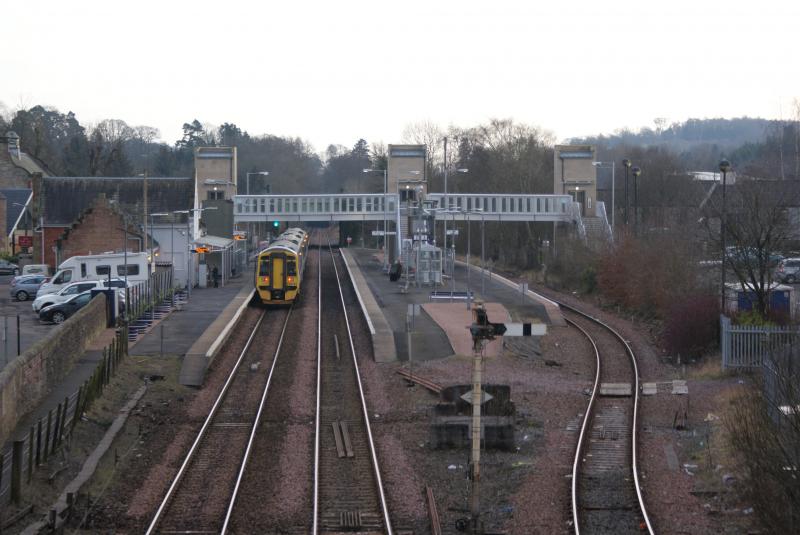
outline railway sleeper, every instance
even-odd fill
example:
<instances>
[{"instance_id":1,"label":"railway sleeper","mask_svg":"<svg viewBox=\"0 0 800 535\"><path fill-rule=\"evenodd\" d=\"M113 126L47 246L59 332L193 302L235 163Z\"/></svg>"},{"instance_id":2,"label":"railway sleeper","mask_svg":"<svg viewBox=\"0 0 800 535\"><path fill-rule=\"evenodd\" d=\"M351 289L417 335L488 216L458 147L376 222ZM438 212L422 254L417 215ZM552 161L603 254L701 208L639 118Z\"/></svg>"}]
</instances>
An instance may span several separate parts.
<instances>
[{"instance_id":1,"label":"railway sleeper","mask_svg":"<svg viewBox=\"0 0 800 535\"><path fill-rule=\"evenodd\" d=\"M354 457L354 453L347 425L347 423L342 421L337 421L332 423L337 452L339 458L347 457L351 458Z\"/></svg>"}]
</instances>

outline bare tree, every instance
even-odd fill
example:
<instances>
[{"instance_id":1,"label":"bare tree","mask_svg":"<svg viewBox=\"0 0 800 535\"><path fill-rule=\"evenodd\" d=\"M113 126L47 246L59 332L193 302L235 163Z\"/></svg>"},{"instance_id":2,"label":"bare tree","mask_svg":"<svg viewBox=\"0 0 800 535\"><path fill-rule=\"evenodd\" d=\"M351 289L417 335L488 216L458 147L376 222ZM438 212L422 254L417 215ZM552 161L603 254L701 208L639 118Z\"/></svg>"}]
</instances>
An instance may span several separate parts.
<instances>
[{"instance_id":1,"label":"bare tree","mask_svg":"<svg viewBox=\"0 0 800 535\"><path fill-rule=\"evenodd\" d=\"M728 188L729 198L725 219L726 242L732 244L725 251L728 264L743 288L753 292L756 300L754 307L765 318L769 312L769 293L772 282L772 272L775 266L775 253L783 249L791 234L787 208L797 205L800 195L800 182L779 180L748 180L740 177L734 186ZM721 215L721 196L716 196L710 204L715 220ZM719 242L719 233L708 226L712 240Z\"/></svg>"}]
</instances>

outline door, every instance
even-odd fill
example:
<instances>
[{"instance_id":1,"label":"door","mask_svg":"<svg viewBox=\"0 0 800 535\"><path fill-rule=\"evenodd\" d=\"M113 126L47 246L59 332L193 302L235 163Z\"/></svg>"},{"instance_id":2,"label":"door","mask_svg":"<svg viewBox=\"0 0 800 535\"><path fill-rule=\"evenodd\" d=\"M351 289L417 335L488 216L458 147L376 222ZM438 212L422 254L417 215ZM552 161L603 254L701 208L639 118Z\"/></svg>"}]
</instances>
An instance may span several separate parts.
<instances>
[{"instance_id":1,"label":"door","mask_svg":"<svg viewBox=\"0 0 800 535\"><path fill-rule=\"evenodd\" d=\"M577 191L572 191L570 192L572 196L574 201L580 204L581 215L583 218L586 214L586 192L582 190Z\"/></svg>"},{"instance_id":2,"label":"door","mask_svg":"<svg viewBox=\"0 0 800 535\"><path fill-rule=\"evenodd\" d=\"M277 254L273 253L271 256L272 288L282 290L284 287L284 274L285 256L281 254Z\"/></svg>"}]
</instances>

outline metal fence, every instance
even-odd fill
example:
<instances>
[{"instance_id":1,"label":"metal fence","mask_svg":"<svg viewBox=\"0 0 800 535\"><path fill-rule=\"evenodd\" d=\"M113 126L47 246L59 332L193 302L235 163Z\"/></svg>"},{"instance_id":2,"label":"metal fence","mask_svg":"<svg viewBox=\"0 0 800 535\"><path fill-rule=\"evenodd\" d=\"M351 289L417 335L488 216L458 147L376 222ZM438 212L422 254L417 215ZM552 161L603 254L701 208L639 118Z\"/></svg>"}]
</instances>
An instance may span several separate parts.
<instances>
[{"instance_id":1,"label":"metal fence","mask_svg":"<svg viewBox=\"0 0 800 535\"><path fill-rule=\"evenodd\" d=\"M721 334L722 364L723 368L755 368L760 367L766 358L787 345L795 344L799 341L800 331L797 327L765 327L732 325L731 319L722 314L720 318Z\"/></svg>"},{"instance_id":2,"label":"metal fence","mask_svg":"<svg viewBox=\"0 0 800 535\"><path fill-rule=\"evenodd\" d=\"M85 381L79 388L31 426L25 436L14 441L0 453L0 505L6 505L12 502L20 504L23 484L30 484L34 472L52 456L57 453L61 445L68 440L82 413L88 410L91 403L103 393L104 388L115 374L121 361L128 353L128 340L127 327L117 329L116 336L110 345L103 350L102 357L90 378Z\"/></svg>"},{"instance_id":3,"label":"metal fence","mask_svg":"<svg viewBox=\"0 0 800 535\"><path fill-rule=\"evenodd\" d=\"M130 287L127 291L127 296L125 301L127 318L129 322L135 321L151 311L163 300L173 295L175 291L172 279L172 270L162 271L152 274L149 280Z\"/></svg>"}]
</instances>

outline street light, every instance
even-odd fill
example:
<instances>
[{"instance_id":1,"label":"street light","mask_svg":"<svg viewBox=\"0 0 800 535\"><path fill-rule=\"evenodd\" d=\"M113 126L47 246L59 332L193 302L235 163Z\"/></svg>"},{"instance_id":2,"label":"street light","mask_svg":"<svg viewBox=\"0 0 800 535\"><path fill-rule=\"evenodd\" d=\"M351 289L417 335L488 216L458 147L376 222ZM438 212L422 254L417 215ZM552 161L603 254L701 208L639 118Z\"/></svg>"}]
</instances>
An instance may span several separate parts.
<instances>
[{"instance_id":1,"label":"street light","mask_svg":"<svg viewBox=\"0 0 800 535\"><path fill-rule=\"evenodd\" d=\"M629 202L628 189L628 172L631 166L631 161L627 158L622 160L623 165L625 168L625 178L624 197L625 201L624 210L624 222L627 227L629 222L628 213Z\"/></svg>"},{"instance_id":2,"label":"street light","mask_svg":"<svg viewBox=\"0 0 800 535\"><path fill-rule=\"evenodd\" d=\"M726 159L722 159L719 163L719 168L722 173L722 207L720 221L720 233L722 254L721 261L721 311L725 314L725 288L726 276L725 269L726 247L725 235L726 217L726 178L727 172L731 170L731 163Z\"/></svg>"},{"instance_id":3,"label":"street light","mask_svg":"<svg viewBox=\"0 0 800 535\"><path fill-rule=\"evenodd\" d=\"M379 170L381 169L364 168L362 173L382 172L384 177L383 208L383 268L384 272L388 271L387 223L387 211L386 213L387 205L386 198L388 186L388 169Z\"/></svg>"},{"instance_id":4,"label":"street light","mask_svg":"<svg viewBox=\"0 0 800 535\"><path fill-rule=\"evenodd\" d=\"M266 171L258 171L256 172L250 172L246 173L246 194L249 195L249 177L252 175L257 175L268 176L270 172Z\"/></svg>"},{"instance_id":5,"label":"street light","mask_svg":"<svg viewBox=\"0 0 800 535\"><path fill-rule=\"evenodd\" d=\"M445 210L450 210L448 199L448 189L447 187L448 179L447 150L447 139L445 136L444 141L444 161L445 159L444 168L444 206ZM445 252L447 252L447 230L446 217L443 221L444 234L443 239L444 243L443 243ZM468 168L458 168L454 171L458 173L468 173ZM451 263L450 275L454 277L454 257Z\"/></svg>"},{"instance_id":6,"label":"street light","mask_svg":"<svg viewBox=\"0 0 800 535\"><path fill-rule=\"evenodd\" d=\"M637 180L641 173L641 169L638 167L633 167L631 171L634 178L634 233L638 233L638 182Z\"/></svg>"},{"instance_id":7,"label":"street light","mask_svg":"<svg viewBox=\"0 0 800 535\"><path fill-rule=\"evenodd\" d=\"M606 162L596 161L592 162L592 165L599 168L603 167L607 168L609 163L610 163L612 171L612 190L611 195L612 199L611 216L611 224L612 232L613 234L615 219L615 161L612 160L611 162Z\"/></svg>"}]
</instances>

